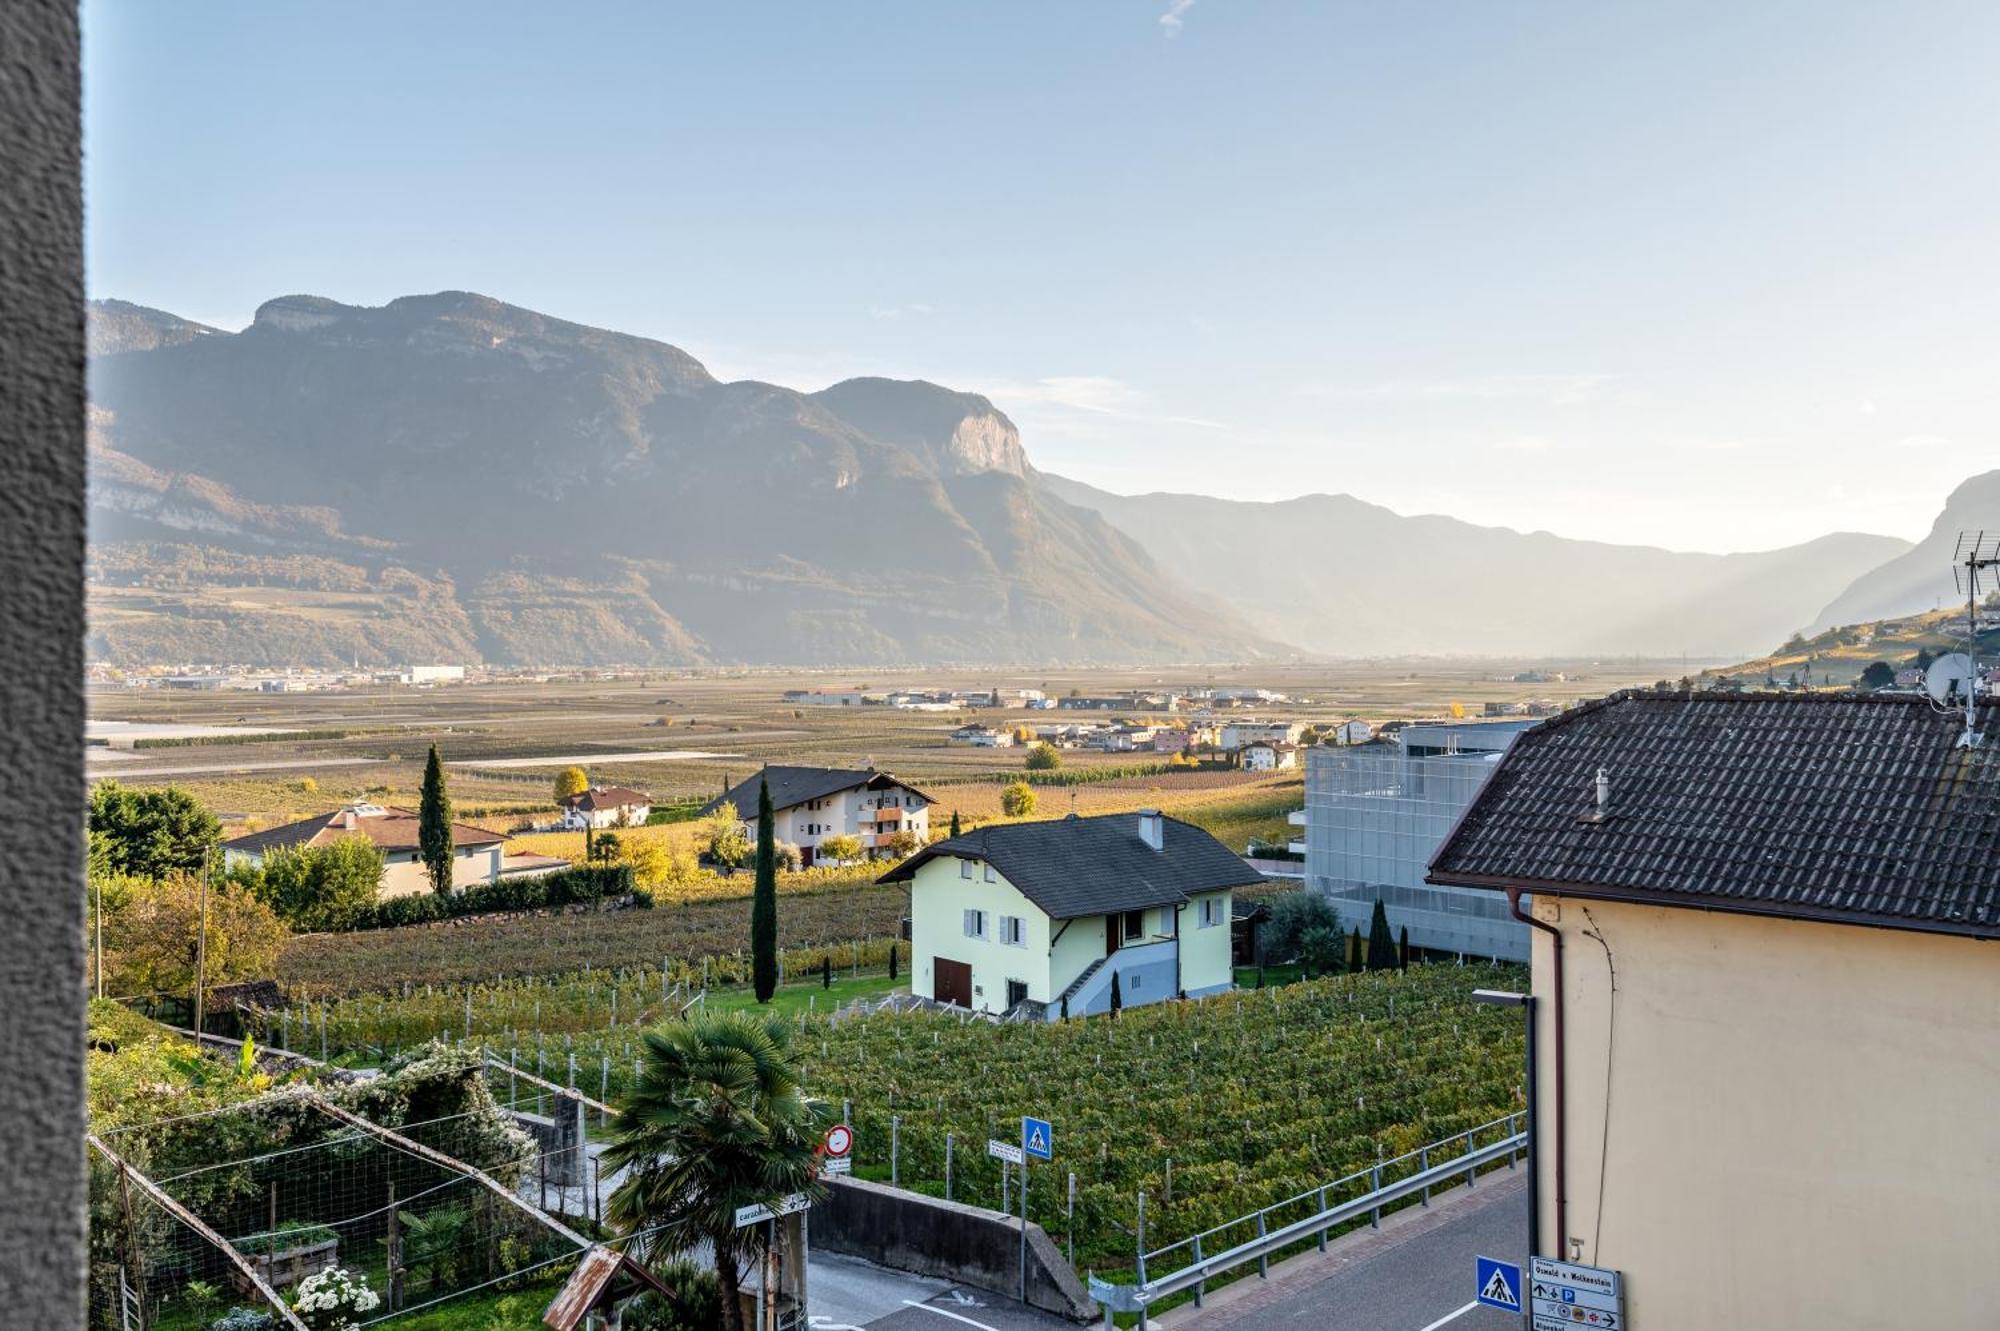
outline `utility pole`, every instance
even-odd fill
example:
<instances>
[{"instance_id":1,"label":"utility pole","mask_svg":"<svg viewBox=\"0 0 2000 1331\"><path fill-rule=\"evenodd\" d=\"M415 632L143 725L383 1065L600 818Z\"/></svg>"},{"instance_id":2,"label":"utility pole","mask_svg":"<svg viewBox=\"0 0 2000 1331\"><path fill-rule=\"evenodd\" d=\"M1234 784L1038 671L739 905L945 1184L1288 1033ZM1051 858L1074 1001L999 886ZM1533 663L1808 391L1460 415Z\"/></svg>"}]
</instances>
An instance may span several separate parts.
<instances>
[{"instance_id":1,"label":"utility pole","mask_svg":"<svg viewBox=\"0 0 2000 1331\"><path fill-rule=\"evenodd\" d=\"M208 905L210 854L205 850L199 889L199 917L196 956L196 969L194 989L194 1027L199 1047L199 1038L203 1032L205 989L206 924Z\"/></svg>"}]
</instances>

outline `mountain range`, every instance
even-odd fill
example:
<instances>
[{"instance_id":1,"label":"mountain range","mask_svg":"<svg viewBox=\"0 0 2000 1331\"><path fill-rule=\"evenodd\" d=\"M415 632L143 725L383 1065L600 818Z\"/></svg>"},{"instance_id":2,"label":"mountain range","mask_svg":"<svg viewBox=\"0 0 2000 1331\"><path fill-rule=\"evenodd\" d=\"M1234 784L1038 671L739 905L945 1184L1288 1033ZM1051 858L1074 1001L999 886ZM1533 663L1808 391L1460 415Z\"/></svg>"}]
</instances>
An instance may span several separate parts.
<instances>
[{"instance_id":1,"label":"mountain range","mask_svg":"<svg viewBox=\"0 0 2000 1331\"><path fill-rule=\"evenodd\" d=\"M1009 419L984 397L919 381L855 378L813 394L755 381L723 382L675 346L564 321L468 292L443 292L363 308L309 295L273 299L237 334L120 301L91 305L92 657L123 663L227 661L274 665L442 660L544 665L643 664L1150 663L1266 659L1295 653L1743 653L1800 628L1911 550L1895 538L1841 534L1766 554L1716 556L1583 542L1391 512L1345 495L1256 504L1179 495L1116 496L1035 469Z\"/></svg>"}]
</instances>

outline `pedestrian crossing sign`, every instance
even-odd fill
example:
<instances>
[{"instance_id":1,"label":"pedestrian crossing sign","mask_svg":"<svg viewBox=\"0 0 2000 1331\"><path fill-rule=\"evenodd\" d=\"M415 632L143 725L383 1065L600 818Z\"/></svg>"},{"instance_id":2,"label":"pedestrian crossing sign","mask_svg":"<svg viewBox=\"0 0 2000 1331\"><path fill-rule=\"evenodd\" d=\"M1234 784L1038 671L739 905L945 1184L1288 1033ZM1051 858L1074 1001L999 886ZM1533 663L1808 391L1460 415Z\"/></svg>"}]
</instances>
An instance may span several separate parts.
<instances>
[{"instance_id":1,"label":"pedestrian crossing sign","mask_svg":"<svg viewBox=\"0 0 2000 1331\"><path fill-rule=\"evenodd\" d=\"M1476 1300L1479 1304L1519 1313L1524 1305L1521 1297L1522 1271L1520 1266L1480 1256L1476 1258Z\"/></svg>"}]
</instances>

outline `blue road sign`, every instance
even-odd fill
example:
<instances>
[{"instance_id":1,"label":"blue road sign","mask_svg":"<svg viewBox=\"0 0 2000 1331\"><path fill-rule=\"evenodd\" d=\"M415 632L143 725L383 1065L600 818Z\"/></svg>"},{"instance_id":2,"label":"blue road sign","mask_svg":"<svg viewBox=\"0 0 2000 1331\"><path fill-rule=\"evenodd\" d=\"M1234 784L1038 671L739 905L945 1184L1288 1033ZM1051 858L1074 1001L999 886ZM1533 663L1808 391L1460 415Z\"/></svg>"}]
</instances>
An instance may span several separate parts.
<instances>
[{"instance_id":1,"label":"blue road sign","mask_svg":"<svg viewBox=\"0 0 2000 1331\"><path fill-rule=\"evenodd\" d=\"M1476 1259L1476 1301L1480 1304L1518 1313L1522 1310L1522 1267L1479 1255Z\"/></svg>"},{"instance_id":2,"label":"blue road sign","mask_svg":"<svg viewBox=\"0 0 2000 1331\"><path fill-rule=\"evenodd\" d=\"M1049 1121L1024 1116L1022 1123L1022 1150L1028 1156L1044 1160L1052 1160L1053 1150L1053 1130Z\"/></svg>"}]
</instances>

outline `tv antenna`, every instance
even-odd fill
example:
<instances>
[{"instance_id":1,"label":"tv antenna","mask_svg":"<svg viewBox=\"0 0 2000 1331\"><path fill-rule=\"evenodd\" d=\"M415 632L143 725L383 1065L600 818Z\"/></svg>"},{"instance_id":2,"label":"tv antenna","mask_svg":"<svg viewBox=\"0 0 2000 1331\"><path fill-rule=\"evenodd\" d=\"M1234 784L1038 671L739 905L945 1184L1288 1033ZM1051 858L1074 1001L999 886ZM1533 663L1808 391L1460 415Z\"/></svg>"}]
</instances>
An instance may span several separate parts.
<instances>
[{"instance_id":1,"label":"tv antenna","mask_svg":"<svg viewBox=\"0 0 2000 1331\"><path fill-rule=\"evenodd\" d=\"M1951 690L1954 685L1966 713L1966 729L1959 746L1976 747L1983 740L1975 725L1980 676L1977 659L1979 643L1979 606L1982 574L1992 581L2000 578L2000 531L1960 531L1953 556L1955 585L1967 598L1967 652L1948 655L1935 663L1926 677L1926 690L1940 703L1940 689Z\"/></svg>"}]
</instances>

